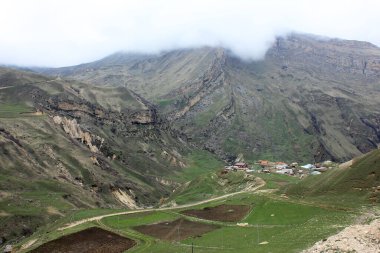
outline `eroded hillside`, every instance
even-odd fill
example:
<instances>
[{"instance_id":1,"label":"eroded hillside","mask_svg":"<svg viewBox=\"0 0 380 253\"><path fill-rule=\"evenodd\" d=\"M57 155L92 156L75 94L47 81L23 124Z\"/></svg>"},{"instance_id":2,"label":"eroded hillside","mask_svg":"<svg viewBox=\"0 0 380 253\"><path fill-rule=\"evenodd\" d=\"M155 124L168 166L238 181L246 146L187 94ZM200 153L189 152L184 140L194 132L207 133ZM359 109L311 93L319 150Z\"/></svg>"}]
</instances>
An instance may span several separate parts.
<instances>
[{"instance_id":1,"label":"eroded hillside","mask_svg":"<svg viewBox=\"0 0 380 253\"><path fill-rule=\"evenodd\" d=\"M130 55L119 53L96 62L67 68L43 70L43 72L55 76L62 76L106 86L126 87L157 105L167 118L171 119L175 128L184 133L196 143L224 158L232 158L241 153L249 160L264 158L303 161L319 161L329 159L343 161L376 148L380 142L380 113L379 109L380 85L380 49L371 43L320 38L296 34L285 38L278 38L263 60L246 62L239 59L223 48L204 48L172 51L154 55Z\"/></svg>"},{"instance_id":2,"label":"eroded hillside","mask_svg":"<svg viewBox=\"0 0 380 253\"><path fill-rule=\"evenodd\" d=\"M2 226L1 233L7 239L29 234L38 226L76 209L85 208L132 208L156 205L162 197L167 197L178 184L175 180L188 165L188 156L194 149L186 143L186 138L170 127L168 123L158 115L156 107L138 95L124 87L97 87L81 83L46 77L26 72L0 68L0 203ZM11 225L14 229L6 230Z\"/></svg>"}]
</instances>

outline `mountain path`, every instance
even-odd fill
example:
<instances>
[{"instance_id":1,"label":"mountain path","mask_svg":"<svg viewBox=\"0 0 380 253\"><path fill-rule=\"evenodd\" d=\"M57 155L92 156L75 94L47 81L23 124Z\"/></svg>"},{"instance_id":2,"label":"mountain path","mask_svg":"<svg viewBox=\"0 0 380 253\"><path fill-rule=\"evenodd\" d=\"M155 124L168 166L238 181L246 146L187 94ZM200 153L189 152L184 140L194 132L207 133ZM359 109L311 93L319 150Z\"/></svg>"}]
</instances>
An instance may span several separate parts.
<instances>
[{"instance_id":1,"label":"mountain path","mask_svg":"<svg viewBox=\"0 0 380 253\"><path fill-rule=\"evenodd\" d=\"M266 182L265 181L261 179L259 185L255 187L248 190L244 190L232 193L227 194L209 199L191 203L172 207L156 208L149 208L133 210L116 213L101 215L89 218L82 219L68 224L63 227L58 228L59 232L60 231L75 227L82 224L87 223L85 222L97 221L107 217L129 214L140 213L155 211L159 211L172 210L186 208L195 206L215 201L223 199L244 193L254 192L258 189L264 186L265 186Z\"/></svg>"}]
</instances>

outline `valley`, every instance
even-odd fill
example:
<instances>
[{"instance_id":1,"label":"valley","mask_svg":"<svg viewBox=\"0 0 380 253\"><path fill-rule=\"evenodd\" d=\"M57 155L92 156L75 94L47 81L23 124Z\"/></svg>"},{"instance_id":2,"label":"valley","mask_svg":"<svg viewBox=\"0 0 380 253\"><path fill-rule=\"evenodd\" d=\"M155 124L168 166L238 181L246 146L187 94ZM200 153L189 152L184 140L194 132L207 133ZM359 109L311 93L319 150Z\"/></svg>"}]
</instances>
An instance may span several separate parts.
<instances>
[{"instance_id":1,"label":"valley","mask_svg":"<svg viewBox=\"0 0 380 253\"><path fill-rule=\"evenodd\" d=\"M116 252L300 252L312 247L330 247L335 237L330 237L348 227L360 231L368 226L373 240L380 243L380 235L375 233L378 225L380 196L380 48L366 42L333 39L325 40L306 34L291 34L286 37L278 37L263 59L255 61L244 61L225 48L211 47L180 49L153 54L137 54L117 53L97 61L65 68L36 68L0 67L0 249L12 248L13 252L63 252L83 248L89 251Z\"/></svg>"}]
</instances>

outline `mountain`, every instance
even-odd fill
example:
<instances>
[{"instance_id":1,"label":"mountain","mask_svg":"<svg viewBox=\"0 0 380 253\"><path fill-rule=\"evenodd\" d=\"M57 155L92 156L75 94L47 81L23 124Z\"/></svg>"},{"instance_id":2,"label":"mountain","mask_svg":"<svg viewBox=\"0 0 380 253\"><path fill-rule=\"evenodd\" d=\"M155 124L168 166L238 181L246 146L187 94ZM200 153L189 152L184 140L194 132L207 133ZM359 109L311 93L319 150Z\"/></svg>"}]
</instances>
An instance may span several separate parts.
<instances>
[{"instance_id":1,"label":"mountain","mask_svg":"<svg viewBox=\"0 0 380 253\"><path fill-rule=\"evenodd\" d=\"M0 234L8 239L28 235L41 225L78 209L87 208L131 208L157 205L162 197L167 197L181 182L181 176L192 163L192 153L202 153L187 143L186 137L170 127L169 123L158 114L155 106L126 87L116 86L98 86L48 77L33 73L6 68L0 68L0 219L1 225ZM209 156L206 152L203 157Z\"/></svg>"},{"instance_id":2,"label":"mountain","mask_svg":"<svg viewBox=\"0 0 380 253\"><path fill-rule=\"evenodd\" d=\"M175 129L185 134L192 142L213 152L223 159L233 159L243 153L245 160L272 159L291 161L320 161L330 159L337 161L345 161L378 147L380 138L380 49L372 44L364 42L322 38L316 36L300 34L293 34L286 37L279 37L268 51L263 60L251 61L241 60L226 49L205 47L201 48L169 51L156 55L135 55L118 53L95 62L66 68L38 70L42 73L107 87L125 87L155 104L162 115L170 121Z\"/></svg>"}]
</instances>

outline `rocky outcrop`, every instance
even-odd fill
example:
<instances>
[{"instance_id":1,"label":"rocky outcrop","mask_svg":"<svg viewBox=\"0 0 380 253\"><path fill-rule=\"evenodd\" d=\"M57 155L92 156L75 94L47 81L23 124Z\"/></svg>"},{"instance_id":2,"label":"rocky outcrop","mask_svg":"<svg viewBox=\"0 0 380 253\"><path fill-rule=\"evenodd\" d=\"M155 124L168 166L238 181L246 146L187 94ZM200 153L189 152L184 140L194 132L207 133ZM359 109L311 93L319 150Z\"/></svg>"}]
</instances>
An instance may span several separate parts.
<instances>
[{"instance_id":1,"label":"rocky outcrop","mask_svg":"<svg viewBox=\"0 0 380 253\"><path fill-rule=\"evenodd\" d=\"M186 166L186 165L182 160L182 156L177 152L173 150L174 151L170 153L164 150L161 153L161 157L167 161L170 162L170 165L175 166L182 167L180 168L185 168Z\"/></svg>"},{"instance_id":2,"label":"rocky outcrop","mask_svg":"<svg viewBox=\"0 0 380 253\"><path fill-rule=\"evenodd\" d=\"M129 195L127 192L120 189L114 189L112 192L112 193L116 199L122 203L122 204L131 209L135 209L139 207L138 206L134 198L133 193L130 189L130 191Z\"/></svg>"},{"instance_id":3,"label":"rocky outcrop","mask_svg":"<svg viewBox=\"0 0 380 253\"><path fill-rule=\"evenodd\" d=\"M225 63L226 59L226 53L224 49L221 48L215 51L215 58L210 67L206 71L200 79L195 81L193 85L195 88L194 95L186 99L185 106L174 113L175 114L168 117L172 119L177 119L182 117L193 107L219 85L223 84L224 80L223 67Z\"/></svg>"},{"instance_id":4,"label":"rocky outcrop","mask_svg":"<svg viewBox=\"0 0 380 253\"><path fill-rule=\"evenodd\" d=\"M280 59L285 70L289 67L287 62L296 60L300 64L314 65L316 70L327 73L344 73L357 76L359 78L367 78L372 79L380 77L380 59L379 48L372 44L365 42L320 38L316 36L298 34L294 34L287 37L278 37L273 47L268 51L267 56Z\"/></svg>"},{"instance_id":5,"label":"rocky outcrop","mask_svg":"<svg viewBox=\"0 0 380 253\"><path fill-rule=\"evenodd\" d=\"M153 124L157 122L157 115L156 110L152 109L150 110L143 110L132 113L129 115L131 123L134 124Z\"/></svg>"},{"instance_id":6,"label":"rocky outcrop","mask_svg":"<svg viewBox=\"0 0 380 253\"><path fill-rule=\"evenodd\" d=\"M65 117L58 116L54 116L53 119L54 123L62 126L63 129L71 138L81 140L81 142L87 145L91 152L95 153L99 153L99 149L104 141L104 139L98 136L92 136L91 133L82 130L80 126L77 122L76 119L69 119ZM93 144L93 143L95 139L100 142L100 144L99 148Z\"/></svg>"},{"instance_id":7,"label":"rocky outcrop","mask_svg":"<svg viewBox=\"0 0 380 253\"><path fill-rule=\"evenodd\" d=\"M302 253L318 253L323 252L327 253L342 252L342 253L357 252L376 253L380 252L380 219L375 219L369 224L361 224L349 226L339 233L321 241L317 242L314 246L309 249L302 251Z\"/></svg>"}]
</instances>

